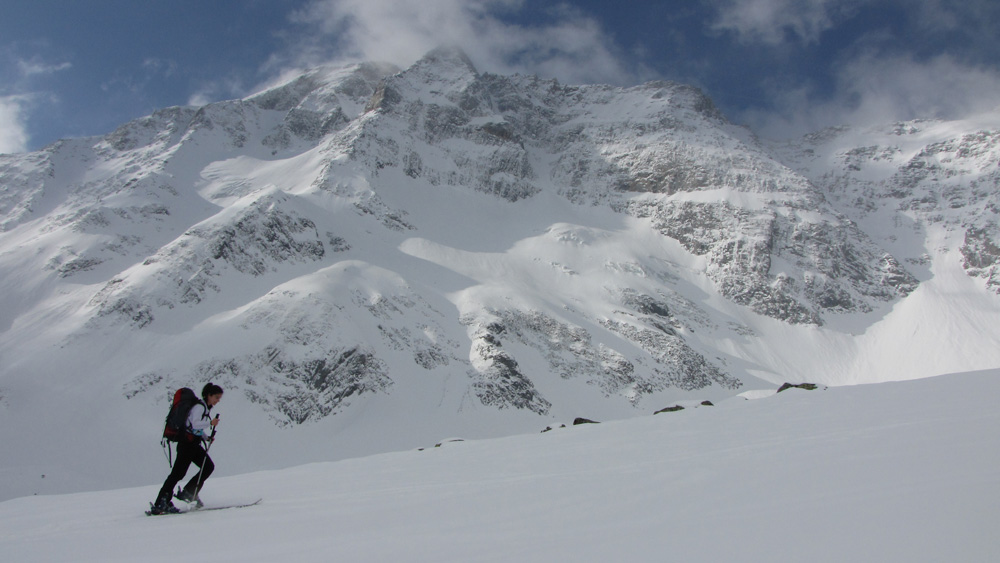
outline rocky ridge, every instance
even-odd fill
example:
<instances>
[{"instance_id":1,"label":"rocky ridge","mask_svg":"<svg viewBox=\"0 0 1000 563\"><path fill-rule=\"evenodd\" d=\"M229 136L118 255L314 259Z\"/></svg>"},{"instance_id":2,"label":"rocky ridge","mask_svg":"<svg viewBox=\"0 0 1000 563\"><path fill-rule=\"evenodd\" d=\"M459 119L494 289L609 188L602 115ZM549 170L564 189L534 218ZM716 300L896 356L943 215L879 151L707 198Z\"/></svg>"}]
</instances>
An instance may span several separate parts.
<instances>
[{"instance_id":1,"label":"rocky ridge","mask_svg":"<svg viewBox=\"0 0 1000 563\"><path fill-rule=\"evenodd\" d=\"M935 120L918 120L862 130L836 128L809 135L797 143L776 147L776 151L800 172L826 191L854 221L866 223L880 222L892 225L896 231L886 235L884 243L889 245L908 238L912 232L925 233L928 228L939 227L961 239L962 266L969 275L983 279L991 292L1000 293L1000 255L997 251L997 242L1000 238L1000 189L1000 135L994 115L984 115L980 121L950 122ZM926 265L930 255L922 253L905 259L914 267Z\"/></svg>"}]
</instances>

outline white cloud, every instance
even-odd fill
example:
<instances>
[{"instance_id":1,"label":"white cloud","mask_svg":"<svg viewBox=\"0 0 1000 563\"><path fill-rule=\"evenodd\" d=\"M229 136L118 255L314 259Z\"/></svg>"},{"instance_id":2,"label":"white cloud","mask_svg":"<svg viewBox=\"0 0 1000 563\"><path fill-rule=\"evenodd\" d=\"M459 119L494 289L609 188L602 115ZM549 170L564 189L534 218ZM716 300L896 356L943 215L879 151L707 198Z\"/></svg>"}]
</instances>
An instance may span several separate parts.
<instances>
[{"instance_id":1,"label":"white cloud","mask_svg":"<svg viewBox=\"0 0 1000 563\"><path fill-rule=\"evenodd\" d=\"M909 55L883 57L864 55L838 68L836 94L832 99L823 99L807 87L774 92L777 111L748 111L742 117L764 137L787 138L835 125L869 125L921 118L958 119L1000 108L1000 74L995 69L962 63L949 55L940 55L926 61L919 61Z\"/></svg>"},{"instance_id":2,"label":"white cloud","mask_svg":"<svg viewBox=\"0 0 1000 563\"><path fill-rule=\"evenodd\" d=\"M15 153L27 151L28 137L24 119L23 97L19 96L0 97L0 153Z\"/></svg>"},{"instance_id":3,"label":"white cloud","mask_svg":"<svg viewBox=\"0 0 1000 563\"><path fill-rule=\"evenodd\" d=\"M923 37L928 33L944 32L977 36L984 41L992 41L1000 25L997 20L1000 10L995 0L964 0L958 3L951 0L701 0L714 8L715 18L709 25L710 30L733 33L742 43L760 43L776 46L798 41L802 43L819 43L823 32L839 26L867 7L882 8L897 15L886 15L884 20L872 22L878 25L903 24L909 27L904 33L912 37Z\"/></svg>"},{"instance_id":4,"label":"white cloud","mask_svg":"<svg viewBox=\"0 0 1000 563\"><path fill-rule=\"evenodd\" d=\"M298 39L292 50L295 56L276 57L271 67L310 66L333 59L346 59L390 62L402 67L408 66L436 47L444 45L461 47L481 70L506 74L518 72L556 78L569 83L602 82L621 84L630 82L632 78L624 68L616 46L597 21L563 4L549 11L550 22L531 26L516 24L503 18L522 8L522 0L316 0L294 16L294 21L310 26L316 33Z\"/></svg>"},{"instance_id":5,"label":"white cloud","mask_svg":"<svg viewBox=\"0 0 1000 563\"><path fill-rule=\"evenodd\" d=\"M949 119L993 109L1000 101L997 95L1000 90L1000 74L991 69L963 64L950 55L940 55L925 62L916 61L910 56L882 58L861 58L846 66L840 74L843 90L861 100L854 112L864 119L875 118L882 113L907 118L922 116Z\"/></svg>"},{"instance_id":6,"label":"white cloud","mask_svg":"<svg viewBox=\"0 0 1000 563\"><path fill-rule=\"evenodd\" d=\"M149 57L144 60L141 67L151 74L156 74L165 77L170 77L176 73L178 69L178 65L174 60L155 57Z\"/></svg>"},{"instance_id":7,"label":"white cloud","mask_svg":"<svg viewBox=\"0 0 1000 563\"><path fill-rule=\"evenodd\" d=\"M12 153L25 152L28 148L30 137L28 121L29 115L43 105L55 99L54 94L36 88L38 81L72 67L71 63L66 62L51 64L36 56L28 58L17 56L10 47L5 47L0 50L0 127L0 153Z\"/></svg>"},{"instance_id":8,"label":"white cloud","mask_svg":"<svg viewBox=\"0 0 1000 563\"><path fill-rule=\"evenodd\" d=\"M775 138L792 137L829 126L876 124L919 118L956 119L995 109L1000 103L1000 71L989 57L998 26L996 17L1000 12L994 0L968 0L958 3L945 0L707 0L715 9L715 18L710 25L712 30L731 34L739 42L779 48L769 52L780 58L791 55L791 49L807 49L828 40L823 49L835 55L811 77L801 74L797 83L782 73L783 82L769 85L770 103L745 111L738 117L764 136ZM881 8L891 15L881 22L851 20L863 6ZM839 45L823 32L842 28L851 40ZM827 78L831 79L823 91L817 84Z\"/></svg>"},{"instance_id":9,"label":"white cloud","mask_svg":"<svg viewBox=\"0 0 1000 563\"><path fill-rule=\"evenodd\" d=\"M836 25L837 18L857 2L840 0L719 0L717 11L717 17L710 27L715 30L734 32L742 42L760 42L776 45L785 43L791 36L806 43L819 42L820 34Z\"/></svg>"},{"instance_id":10,"label":"white cloud","mask_svg":"<svg viewBox=\"0 0 1000 563\"><path fill-rule=\"evenodd\" d=\"M17 66L23 78L28 78L33 76L53 74L60 71L72 68L71 63L67 62L56 64L52 64L46 63L37 58L29 60L23 59L17 59Z\"/></svg>"},{"instance_id":11,"label":"white cloud","mask_svg":"<svg viewBox=\"0 0 1000 563\"><path fill-rule=\"evenodd\" d=\"M204 82L200 84L197 90L189 96L187 104L191 106L204 106L216 101L224 99L229 99L246 96L249 93L244 83L240 80L231 76L227 77L223 76L211 81Z\"/></svg>"},{"instance_id":12,"label":"white cloud","mask_svg":"<svg viewBox=\"0 0 1000 563\"><path fill-rule=\"evenodd\" d=\"M199 90L190 96L186 105L199 107L207 105L215 101L216 97L211 90Z\"/></svg>"}]
</instances>

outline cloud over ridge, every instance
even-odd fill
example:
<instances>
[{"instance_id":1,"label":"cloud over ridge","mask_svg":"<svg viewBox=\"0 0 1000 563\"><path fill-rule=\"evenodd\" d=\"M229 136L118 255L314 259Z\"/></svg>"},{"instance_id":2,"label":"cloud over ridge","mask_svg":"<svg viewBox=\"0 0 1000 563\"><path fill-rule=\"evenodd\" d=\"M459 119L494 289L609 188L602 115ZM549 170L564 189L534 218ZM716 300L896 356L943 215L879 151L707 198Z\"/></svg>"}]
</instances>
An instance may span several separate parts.
<instances>
[{"instance_id":1,"label":"cloud over ridge","mask_svg":"<svg viewBox=\"0 0 1000 563\"><path fill-rule=\"evenodd\" d=\"M634 77L628 72L621 52L598 20L564 3L546 10L544 22L524 22L517 17L526 7L523 0L426 0L418 3L405 0L390 0L375 2L364 0L315 0L292 15L292 21L308 28L311 32L293 42L293 49L270 63L306 66L334 59L349 59L388 62L404 67L414 62L427 52L441 45L460 46L483 72L535 74L569 83L588 83L597 82L622 84L634 81Z\"/></svg>"}]
</instances>

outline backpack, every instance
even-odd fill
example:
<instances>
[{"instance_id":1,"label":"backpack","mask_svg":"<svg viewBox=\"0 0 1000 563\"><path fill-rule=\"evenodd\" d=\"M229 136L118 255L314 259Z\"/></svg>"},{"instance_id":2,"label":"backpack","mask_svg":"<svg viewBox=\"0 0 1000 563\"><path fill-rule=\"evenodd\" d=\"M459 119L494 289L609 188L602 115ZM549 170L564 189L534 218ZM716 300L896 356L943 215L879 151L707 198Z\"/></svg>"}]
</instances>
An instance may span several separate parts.
<instances>
[{"instance_id":1,"label":"backpack","mask_svg":"<svg viewBox=\"0 0 1000 563\"><path fill-rule=\"evenodd\" d=\"M198 440L188 429L188 419L191 408L201 401L192 389L185 387L177 390L174 394L172 403L164 424L163 438L169 441L180 442L185 441L189 442Z\"/></svg>"}]
</instances>

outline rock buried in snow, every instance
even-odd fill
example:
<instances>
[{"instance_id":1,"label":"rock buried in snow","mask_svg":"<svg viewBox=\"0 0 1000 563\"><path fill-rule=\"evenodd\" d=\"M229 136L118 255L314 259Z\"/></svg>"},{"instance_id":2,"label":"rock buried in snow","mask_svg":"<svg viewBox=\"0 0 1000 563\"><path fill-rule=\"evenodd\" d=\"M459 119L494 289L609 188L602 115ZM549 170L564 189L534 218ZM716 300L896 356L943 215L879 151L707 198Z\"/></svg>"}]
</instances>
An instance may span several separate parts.
<instances>
[{"instance_id":1,"label":"rock buried in snow","mask_svg":"<svg viewBox=\"0 0 1000 563\"><path fill-rule=\"evenodd\" d=\"M438 443L433 447L437 448L441 448L444 444L458 442L463 442L464 440L465 439L457 438L451 438L453 439L448 439L441 441L443 442Z\"/></svg>"},{"instance_id":2,"label":"rock buried in snow","mask_svg":"<svg viewBox=\"0 0 1000 563\"><path fill-rule=\"evenodd\" d=\"M599 422L580 417L579 417L574 420L573 425L588 424L599 424Z\"/></svg>"},{"instance_id":3,"label":"rock buried in snow","mask_svg":"<svg viewBox=\"0 0 1000 563\"><path fill-rule=\"evenodd\" d=\"M435 448L440 448L446 444L466 441L461 438L451 438L449 439L445 439L438 443L433 446ZM424 451L428 449L429 448L417 448L417 451Z\"/></svg>"},{"instance_id":4,"label":"rock buried in snow","mask_svg":"<svg viewBox=\"0 0 1000 563\"><path fill-rule=\"evenodd\" d=\"M675 406L665 408L654 412L654 415L659 414L665 412L674 412L682 410L684 410L684 407L679 405L675 405Z\"/></svg>"},{"instance_id":5,"label":"rock buried in snow","mask_svg":"<svg viewBox=\"0 0 1000 563\"><path fill-rule=\"evenodd\" d=\"M806 390L814 390L819 387L815 384L808 383L796 384L791 384L786 382L777 390L777 394L789 388L798 388Z\"/></svg>"}]
</instances>

